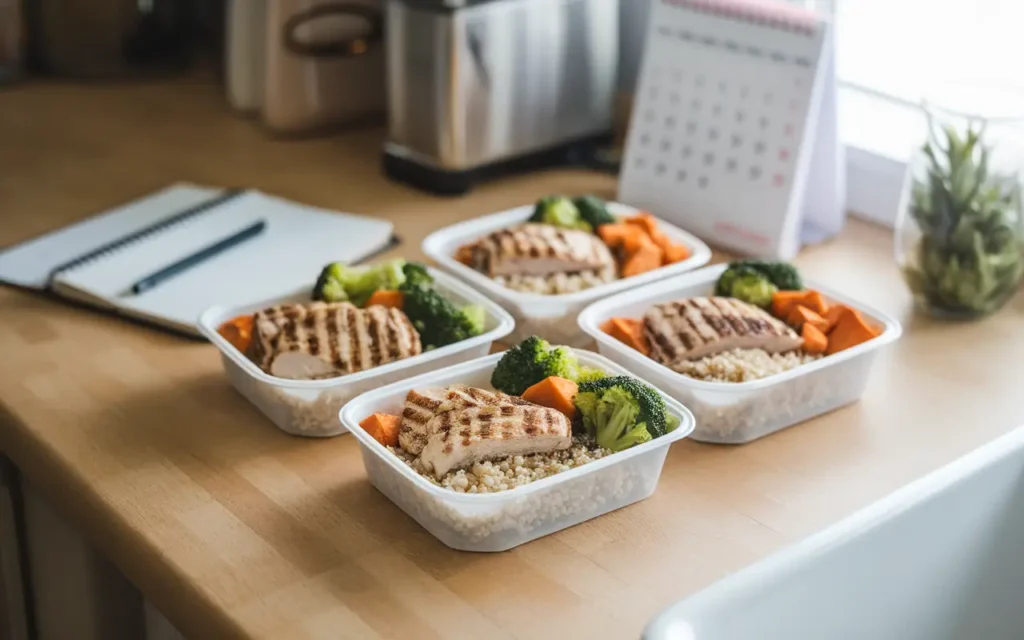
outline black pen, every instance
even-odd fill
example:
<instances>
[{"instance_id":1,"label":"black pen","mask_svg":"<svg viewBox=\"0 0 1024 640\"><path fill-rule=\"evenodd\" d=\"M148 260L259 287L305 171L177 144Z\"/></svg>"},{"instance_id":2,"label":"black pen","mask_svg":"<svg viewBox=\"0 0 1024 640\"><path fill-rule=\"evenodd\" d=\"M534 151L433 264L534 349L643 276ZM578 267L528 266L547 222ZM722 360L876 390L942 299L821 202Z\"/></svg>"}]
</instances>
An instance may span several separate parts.
<instances>
[{"instance_id":1,"label":"black pen","mask_svg":"<svg viewBox=\"0 0 1024 640\"><path fill-rule=\"evenodd\" d=\"M238 245L260 234L266 228L266 220L260 221L195 253L149 275L139 280L130 286L123 295L138 295L222 252Z\"/></svg>"}]
</instances>

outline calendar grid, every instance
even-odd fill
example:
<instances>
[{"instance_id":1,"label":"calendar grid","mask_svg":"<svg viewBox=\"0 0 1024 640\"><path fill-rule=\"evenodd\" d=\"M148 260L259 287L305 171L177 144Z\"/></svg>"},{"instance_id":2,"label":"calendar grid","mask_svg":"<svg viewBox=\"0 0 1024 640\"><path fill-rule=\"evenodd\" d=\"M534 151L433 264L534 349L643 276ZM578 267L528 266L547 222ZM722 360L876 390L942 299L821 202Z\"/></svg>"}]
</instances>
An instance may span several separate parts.
<instances>
[{"instance_id":1,"label":"calendar grid","mask_svg":"<svg viewBox=\"0 0 1024 640\"><path fill-rule=\"evenodd\" d=\"M711 240L761 254L779 252L779 239L794 208L795 189L810 160L807 119L818 118L811 108L828 24L814 16L776 10L772 5L736 0L664 0L654 7L622 168L621 198L633 205L649 208L671 218L670 209L680 210L674 220Z\"/></svg>"}]
</instances>

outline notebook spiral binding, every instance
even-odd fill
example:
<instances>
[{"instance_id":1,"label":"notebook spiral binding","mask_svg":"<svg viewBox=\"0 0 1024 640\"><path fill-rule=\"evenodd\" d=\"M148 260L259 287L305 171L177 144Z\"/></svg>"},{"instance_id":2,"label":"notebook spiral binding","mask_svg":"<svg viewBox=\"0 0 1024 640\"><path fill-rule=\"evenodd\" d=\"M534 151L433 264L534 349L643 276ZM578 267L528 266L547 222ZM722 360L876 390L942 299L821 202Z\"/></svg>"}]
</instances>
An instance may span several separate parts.
<instances>
[{"instance_id":1,"label":"notebook spiral binding","mask_svg":"<svg viewBox=\"0 0 1024 640\"><path fill-rule=\"evenodd\" d=\"M48 275L48 284L52 284L54 278L60 274L107 255L131 244L221 205L245 193L245 189L229 189L215 197L179 212L154 224L112 241L55 267Z\"/></svg>"},{"instance_id":2,"label":"notebook spiral binding","mask_svg":"<svg viewBox=\"0 0 1024 640\"><path fill-rule=\"evenodd\" d=\"M812 11L776 1L770 2L751 0L662 0L663 4L704 13L709 13L751 23L813 36L817 33L818 23L818 16Z\"/></svg>"}]
</instances>

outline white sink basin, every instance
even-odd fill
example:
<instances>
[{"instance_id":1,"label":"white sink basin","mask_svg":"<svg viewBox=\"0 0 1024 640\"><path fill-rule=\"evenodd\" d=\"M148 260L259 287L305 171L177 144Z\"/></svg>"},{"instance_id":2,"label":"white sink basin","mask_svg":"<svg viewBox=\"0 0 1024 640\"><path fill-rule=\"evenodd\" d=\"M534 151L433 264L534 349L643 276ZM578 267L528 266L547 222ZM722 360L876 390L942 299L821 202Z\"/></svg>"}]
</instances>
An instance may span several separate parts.
<instances>
[{"instance_id":1,"label":"white sink basin","mask_svg":"<svg viewBox=\"0 0 1024 640\"><path fill-rule=\"evenodd\" d=\"M658 614L643 633L648 640L1024 640L1024 430L1023 426L829 528L724 579Z\"/></svg>"}]
</instances>

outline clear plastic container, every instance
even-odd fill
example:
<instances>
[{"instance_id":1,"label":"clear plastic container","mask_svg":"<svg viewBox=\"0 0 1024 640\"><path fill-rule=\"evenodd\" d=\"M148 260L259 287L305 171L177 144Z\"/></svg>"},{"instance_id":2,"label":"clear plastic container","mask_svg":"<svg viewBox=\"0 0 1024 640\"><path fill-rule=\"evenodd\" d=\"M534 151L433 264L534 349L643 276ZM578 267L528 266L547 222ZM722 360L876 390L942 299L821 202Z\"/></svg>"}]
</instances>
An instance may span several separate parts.
<instances>
[{"instance_id":1,"label":"clear plastic container","mask_svg":"<svg viewBox=\"0 0 1024 640\"><path fill-rule=\"evenodd\" d=\"M335 378L320 380L294 380L281 378L267 374L217 332L218 326L229 319L285 302L309 302L309 289L294 294L235 308L214 307L204 312L198 322L200 330L220 350L225 372L234 387L285 432L299 436L327 437L341 434L347 431L338 421L338 411L351 399L363 392L404 378L487 355L493 343L509 334L514 326L511 316L499 306L456 279L435 269L429 269L440 292L459 305L473 304L482 306L486 312L485 332L479 336L368 370Z\"/></svg>"},{"instance_id":2,"label":"clear plastic container","mask_svg":"<svg viewBox=\"0 0 1024 640\"><path fill-rule=\"evenodd\" d=\"M833 292L813 282L806 282L807 288L818 290L828 301L846 304L862 312L866 319L884 328L881 335L865 343L767 378L739 383L701 381L678 373L600 331L600 324L614 316L640 318L650 306L680 298L712 295L715 283L727 265L716 265L680 277L662 281L602 300L585 309L578 319L580 328L597 341L600 353L650 380L693 411L698 424L691 438L704 442L741 445L859 400L864 390L878 350L899 338L902 329L897 321L881 312Z\"/></svg>"},{"instance_id":3,"label":"clear plastic container","mask_svg":"<svg viewBox=\"0 0 1024 640\"><path fill-rule=\"evenodd\" d=\"M433 485L360 428L359 421L376 412L401 414L407 392L411 389L460 383L490 389L490 376L501 354L493 355L399 382L367 393L351 401L340 413L341 421L360 442L364 464L371 483L407 514L447 546L461 551L496 552L506 550L647 498L656 488L669 445L687 436L694 428L693 415L682 405L663 394L669 412L681 419L679 427L665 436L573 469L506 491L488 494L464 494ZM594 352L574 350L582 363L617 374L629 372Z\"/></svg>"},{"instance_id":4,"label":"clear plastic container","mask_svg":"<svg viewBox=\"0 0 1024 640\"><path fill-rule=\"evenodd\" d=\"M575 321L576 316L589 304L612 294L692 270L705 265L711 258L711 249L698 238L663 220L657 219L660 230L673 241L684 244L691 250L689 259L639 275L622 279L574 293L554 295L524 293L507 288L481 273L455 260L454 255L459 247L491 232L523 222L532 214L534 206L529 205L476 218L438 230L427 237L422 244L423 252L443 268L484 292L511 313L515 319L516 327L508 341L516 343L531 335L539 335L553 343L572 346L590 346L590 340L579 328ZM640 213L636 208L613 202L608 204L609 211L615 216L628 217Z\"/></svg>"}]
</instances>

